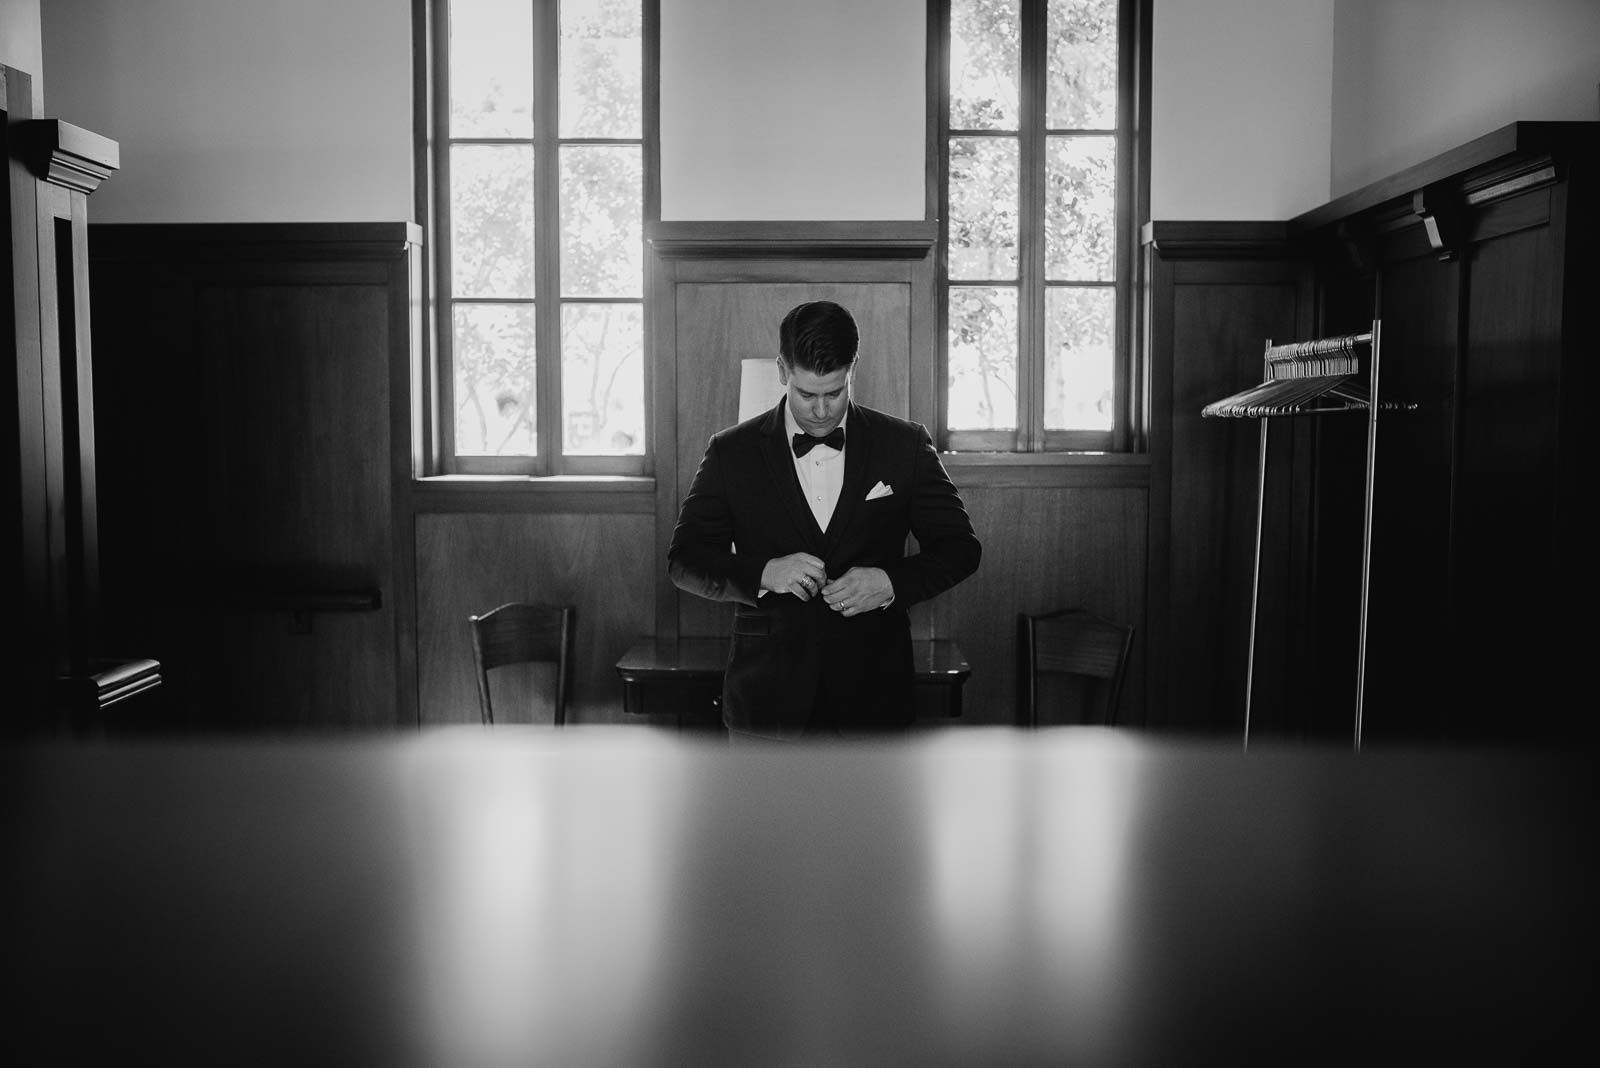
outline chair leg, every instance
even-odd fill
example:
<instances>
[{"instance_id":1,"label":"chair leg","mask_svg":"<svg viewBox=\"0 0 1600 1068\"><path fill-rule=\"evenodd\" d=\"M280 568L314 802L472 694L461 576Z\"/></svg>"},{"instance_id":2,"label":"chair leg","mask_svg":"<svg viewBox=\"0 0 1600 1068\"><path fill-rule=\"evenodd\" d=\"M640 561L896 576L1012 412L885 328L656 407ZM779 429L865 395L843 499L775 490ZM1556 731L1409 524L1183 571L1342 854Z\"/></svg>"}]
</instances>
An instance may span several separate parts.
<instances>
[{"instance_id":1,"label":"chair leg","mask_svg":"<svg viewBox=\"0 0 1600 1068\"><path fill-rule=\"evenodd\" d=\"M478 680L480 711L480 723L485 726L493 726L493 716L486 672L480 670Z\"/></svg>"}]
</instances>

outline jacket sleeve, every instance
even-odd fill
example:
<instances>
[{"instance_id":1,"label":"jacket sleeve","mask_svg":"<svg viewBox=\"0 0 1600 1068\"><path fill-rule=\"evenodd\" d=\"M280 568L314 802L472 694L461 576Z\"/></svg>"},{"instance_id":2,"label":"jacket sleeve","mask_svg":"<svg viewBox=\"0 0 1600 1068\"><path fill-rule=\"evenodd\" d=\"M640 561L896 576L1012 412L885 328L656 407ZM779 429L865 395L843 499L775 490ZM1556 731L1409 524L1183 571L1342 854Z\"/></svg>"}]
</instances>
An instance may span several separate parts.
<instances>
[{"instance_id":1,"label":"jacket sleeve","mask_svg":"<svg viewBox=\"0 0 1600 1068\"><path fill-rule=\"evenodd\" d=\"M919 549L885 569L894 587L896 605L906 607L935 596L976 572L981 558L981 547L959 493L941 462L925 427L918 426L909 526Z\"/></svg>"},{"instance_id":2,"label":"jacket sleeve","mask_svg":"<svg viewBox=\"0 0 1600 1068\"><path fill-rule=\"evenodd\" d=\"M734 523L726 482L725 445L718 436L712 437L680 511L667 554L669 577L679 589L715 601L734 601L755 606L765 561L738 555L734 550L733 535Z\"/></svg>"}]
</instances>

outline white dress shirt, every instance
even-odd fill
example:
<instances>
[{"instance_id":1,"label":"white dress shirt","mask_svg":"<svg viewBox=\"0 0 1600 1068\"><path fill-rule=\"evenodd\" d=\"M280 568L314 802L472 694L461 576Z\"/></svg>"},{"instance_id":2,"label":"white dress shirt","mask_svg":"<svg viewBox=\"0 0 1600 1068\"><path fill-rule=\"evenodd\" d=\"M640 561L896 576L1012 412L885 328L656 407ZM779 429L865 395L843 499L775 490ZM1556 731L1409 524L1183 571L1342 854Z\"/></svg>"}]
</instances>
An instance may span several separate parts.
<instances>
[{"instance_id":1,"label":"white dress shirt","mask_svg":"<svg viewBox=\"0 0 1600 1068\"><path fill-rule=\"evenodd\" d=\"M826 531L840 494L844 476L844 452L818 443L803 457L792 456L797 476L809 506L821 530ZM786 402L784 409L787 440L792 441L793 435L804 432L795 421ZM839 425L844 428L848 414ZM848 429L846 429L846 448L848 448Z\"/></svg>"}]
</instances>

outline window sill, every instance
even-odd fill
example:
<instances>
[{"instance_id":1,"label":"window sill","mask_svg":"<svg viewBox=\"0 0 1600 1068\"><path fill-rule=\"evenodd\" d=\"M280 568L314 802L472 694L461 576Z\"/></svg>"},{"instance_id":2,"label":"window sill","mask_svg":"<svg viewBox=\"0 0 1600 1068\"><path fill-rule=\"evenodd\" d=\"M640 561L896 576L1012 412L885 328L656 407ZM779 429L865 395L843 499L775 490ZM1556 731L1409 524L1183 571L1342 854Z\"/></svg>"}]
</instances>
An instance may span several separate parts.
<instances>
[{"instance_id":1,"label":"window sill","mask_svg":"<svg viewBox=\"0 0 1600 1068\"><path fill-rule=\"evenodd\" d=\"M1007 452L946 451L939 454L946 467L1049 467L1072 466L1128 467L1147 467L1150 463L1150 454L1142 453L1086 451Z\"/></svg>"},{"instance_id":2,"label":"window sill","mask_svg":"<svg viewBox=\"0 0 1600 1068\"><path fill-rule=\"evenodd\" d=\"M520 475L456 474L416 478L409 484L413 513L456 512L654 513L656 480L648 476L595 475L535 476Z\"/></svg>"},{"instance_id":3,"label":"window sill","mask_svg":"<svg viewBox=\"0 0 1600 1068\"><path fill-rule=\"evenodd\" d=\"M1052 488L1147 489L1150 483L1151 459L1148 453L1094 453L1088 452L1004 453L946 452L940 458L952 480L961 488Z\"/></svg>"}]
</instances>

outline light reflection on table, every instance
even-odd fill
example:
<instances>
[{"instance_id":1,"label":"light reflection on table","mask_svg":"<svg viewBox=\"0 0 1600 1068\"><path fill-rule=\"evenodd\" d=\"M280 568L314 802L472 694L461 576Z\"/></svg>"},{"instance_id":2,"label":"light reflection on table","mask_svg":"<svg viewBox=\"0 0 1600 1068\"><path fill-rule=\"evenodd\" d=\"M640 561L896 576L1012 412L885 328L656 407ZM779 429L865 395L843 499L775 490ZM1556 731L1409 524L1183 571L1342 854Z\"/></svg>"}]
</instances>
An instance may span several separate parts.
<instances>
[{"instance_id":1,"label":"light reflection on table","mask_svg":"<svg viewBox=\"0 0 1600 1068\"><path fill-rule=\"evenodd\" d=\"M495 730L466 728L402 739L29 748L5 752L4 850L23 874L6 887L9 1005L23 1007L8 1044L45 1043L66 1061L140 1048L170 1063L559 1064L808 1064L1189 1063L1285 1056L1300 1062L1373 1054L1381 1026L1385 1052L1511 1054L1575 1028L1592 995L1587 759L1515 754L1238 750L1102 730L940 732L906 741L749 750L629 728Z\"/></svg>"}]
</instances>

